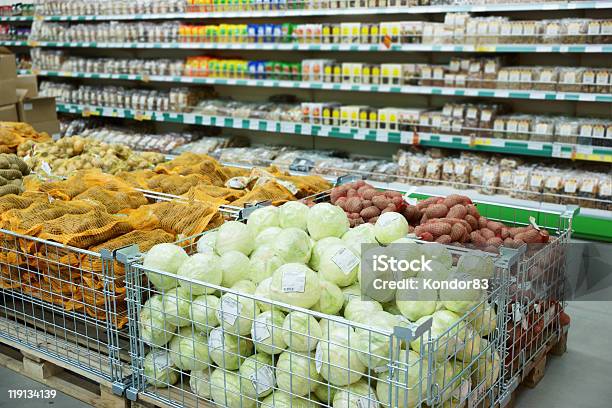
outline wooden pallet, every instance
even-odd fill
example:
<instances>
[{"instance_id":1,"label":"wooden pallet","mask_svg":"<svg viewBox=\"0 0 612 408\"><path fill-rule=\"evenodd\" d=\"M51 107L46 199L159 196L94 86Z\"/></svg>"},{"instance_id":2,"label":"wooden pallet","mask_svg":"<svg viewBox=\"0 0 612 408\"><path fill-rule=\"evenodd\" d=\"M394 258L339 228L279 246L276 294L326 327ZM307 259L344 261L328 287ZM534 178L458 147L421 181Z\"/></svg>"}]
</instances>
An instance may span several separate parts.
<instances>
[{"instance_id":1,"label":"wooden pallet","mask_svg":"<svg viewBox=\"0 0 612 408\"><path fill-rule=\"evenodd\" d=\"M176 401L176 405L166 404L144 393L139 393L137 401L131 403L133 408L172 408L178 405L187 408L210 408L217 407L217 405L205 400L195 397L193 393L189 388L189 384L185 381L182 386L167 388L157 388L151 387L150 391L161 397L172 401Z\"/></svg>"},{"instance_id":2,"label":"wooden pallet","mask_svg":"<svg viewBox=\"0 0 612 408\"><path fill-rule=\"evenodd\" d=\"M95 407L108 408L128 408L127 401L122 397L114 395L108 382L101 378L97 378L75 367L25 347L15 347L5 344L5 339L0 339L0 365L13 371L45 385L52 389L63 393Z\"/></svg>"}]
</instances>

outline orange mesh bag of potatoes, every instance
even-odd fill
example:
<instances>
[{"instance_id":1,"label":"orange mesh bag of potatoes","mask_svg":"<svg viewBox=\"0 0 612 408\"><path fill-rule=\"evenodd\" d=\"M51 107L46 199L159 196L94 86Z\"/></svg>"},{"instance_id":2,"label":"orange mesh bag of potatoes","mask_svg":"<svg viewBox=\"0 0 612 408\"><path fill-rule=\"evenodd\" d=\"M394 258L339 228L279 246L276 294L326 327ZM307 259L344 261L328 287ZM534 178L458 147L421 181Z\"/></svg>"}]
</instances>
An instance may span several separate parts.
<instances>
[{"instance_id":1,"label":"orange mesh bag of potatoes","mask_svg":"<svg viewBox=\"0 0 612 408\"><path fill-rule=\"evenodd\" d=\"M192 166L196 165L201 162L204 155L200 155L195 153L185 152L180 155L172 160L168 162L160 164L155 167L155 172L161 174L166 174L177 173L177 170L183 168L188 168Z\"/></svg>"},{"instance_id":2,"label":"orange mesh bag of potatoes","mask_svg":"<svg viewBox=\"0 0 612 408\"><path fill-rule=\"evenodd\" d=\"M88 248L109 240L132 231L132 228L125 218L109 214L99 210L93 210L85 214L68 214L56 219L44 222L38 235L40 238L60 243L77 248Z\"/></svg>"},{"instance_id":3,"label":"orange mesh bag of potatoes","mask_svg":"<svg viewBox=\"0 0 612 408\"><path fill-rule=\"evenodd\" d=\"M76 196L75 199L81 200L94 201L100 203L106 210L109 214L115 214L127 209L134 209L139 207L139 206L148 204L148 201L142 193L135 191L113 191L101 186L95 186Z\"/></svg>"},{"instance_id":4,"label":"orange mesh bag of potatoes","mask_svg":"<svg viewBox=\"0 0 612 408\"><path fill-rule=\"evenodd\" d=\"M231 203L232 206L243 207L263 201L282 201L295 199L294 195L285 187L272 180L268 180L264 184L258 185L239 199Z\"/></svg>"},{"instance_id":5,"label":"orange mesh bag of potatoes","mask_svg":"<svg viewBox=\"0 0 612 408\"><path fill-rule=\"evenodd\" d=\"M0 214L12 209L24 209L28 207L34 203L35 199L34 197L25 197L20 195L11 194L0 197Z\"/></svg>"},{"instance_id":6,"label":"orange mesh bag of potatoes","mask_svg":"<svg viewBox=\"0 0 612 408\"><path fill-rule=\"evenodd\" d=\"M243 190L238 190L229 188L210 185L199 185L191 188L183 197L190 199L193 199L201 201L206 201L205 198L210 197L217 200L222 200L224 205L237 200L247 193ZM198 199L199 196L203 199Z\"/></svg>"},{"instance_id":7,"label":"orange mesh bag of potatoes","mask_svg":"<svg viewBox=\"0 0 612 408\"><path fill-rule=\"evenodd\" d=\"M9 122L0 122L0 153L16 153L19 145L29 139L38 142L42 142L52 140L46 133L39 133L35 131L33 127L25 123Z\"/></svg>"},{"instance_id":8,"label":"orange mesh bag of potatoes","mask_svg":"<svg viewBox=\"0 0 612 408\"><path fill-rule=\"evenodd\" d=\"M148 184L149 180L158 174L151 170L137 170L139 171L123 172L117 173L117 177L133 188L136 188L148 190L149 189Z\"/></svg>"},{"instance_id":9,"label":"orange mesh bag of potatoes","mask_svg":"<svg viewBox=\"0 0 612 408\"><path fill-rule=\"evenodd\" d=\"M193 174L185 176L174 174L169 175L165 174L160 174L148 180L148 189L158 192L179 196L186 193L192 187L202 183L208 184L208 179L204 176L197 174Z\"/></svg>"}]
</instances>

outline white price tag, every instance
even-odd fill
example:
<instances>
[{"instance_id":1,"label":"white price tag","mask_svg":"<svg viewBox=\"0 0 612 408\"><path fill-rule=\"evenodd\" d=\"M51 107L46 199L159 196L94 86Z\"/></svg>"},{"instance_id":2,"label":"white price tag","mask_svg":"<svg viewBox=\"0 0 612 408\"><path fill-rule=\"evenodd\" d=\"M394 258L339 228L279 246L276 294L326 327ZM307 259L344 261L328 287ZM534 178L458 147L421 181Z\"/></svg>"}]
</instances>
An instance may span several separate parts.
<instances>
[{"instance_id":1,"label":"white price tag","mask_svg":"<svg viewBox=\"0 0 612 408\"><path fill-rule=\"evenodd\" d=\"M253 323L252 332L252 337L255 342L261 342L271 337L271 334L268 328L268 321L267 316L262 316L261 318L257 318Z\"/></svg>"},{"instance_id":2,"label":"white price tag","mask_svg":"<svg viewBox=\"0 0 612 408\"><path fill-rule=\"evenodd\" d=\"M262 366L249 376L254 388L256 393L258 396L272 389L274 385L275 381L274 373L269 366Z\"/></svg>"},{"instance_id":3,"label":"white price tag","mask_svg":"<svg viewBox=\"0 0 612 408\"><path fill-rule=\"evenodd\" d=\"M321 343L319 342L316 348L315 357L315 365L317 373L321 374L322 365L323 361L322 348Z\"/></svg>"},{"instance_id":4,"label":"white price tag","mask_svg":"<svg viewBox=\"0 0 612 408\"><path fill-rule=\"evenodd\" d=\"M462 379L460 386L453 391L452 396L455 399L459 401L459 405L460 404L468 397L470 390L471 386L471 382L470 381L466 379Z\"/></svg>"},{"instance_id":5,"label":"white price tag","mask_svg":"<svg viewBox=\"0 0 612 408\"><path fill-rule=\"evenodd\" d=\"M353 254L351 250L345 247L342 247L333 255L331 259L334 264L346 275L350 274L359 263L359 258Z\"/></svg>"},{"instance_id":6,"label":"white price tag","mask_svg":"<svg viewBox=\"0 0 612 408\"><path fill-rule=\"evenodd\" d=\"M356 402L356 404L357 408L370 408L370 400L366 397L358 397L355 402ZM372 405L373 407L374 405L378 406L378 403L374 404L373 402Z\"/></svg>"},{"instance_id":7,"label":"white price tag","mask_svg":"<svg viewBox=\"0 0 612 408\"><path fill-rule=\"evenodd\" d=\"M218 349L222 348L224 342L222 329L218 327L212 330L208 338L208 346L210 350Z\"/></svg>"},{"instance_id":8,"label":"white price tag","mask_svg":"<svg viewBox=\"0 0 612 408\"><path fill-rule=\"evenodd\" d=\"M304 293L305 289L305 271L298 269L291 270L283 271L282 280L282 291L285 293Z\"/></svg>"},{"instance_id":9,"label":"white price tag","mask_svg":"<svg viewBox=\"0 0 612 408\"><path fill-rule=\"evenodd\" d=\"M540 228L536 222L535 218L532 216L530 216L529 219L530 224L537 230L538 230L539 232Z\"/></svg>"},{"instance_id":10,"label":"white price tag","mask_svg":"<svg viewBox=\"0 0 612 408\"><path fill-rule=\"evenodd\" d=\"M521 320L523 315L520 309L520 305L516 303L513 303L512 306L513 315L513 319L515 323L520 321Z\"/></svg>"},{"instance_id":11,"label":"white price tag","mask_svg":"<svg viewBox=\"0 0 612 408\"><path fill-rule=\"evenodd\" d=\"M168 353L164 351L160 351L155 354L154 353L153 360L155 370L164 370L173 365L173 363L171 359L170 358Z\"/></svg>"},{"instance_id":12,"label":"white price tag","mask_svg":"<svg viewBox=\"0 0 612 408\"><path fill-rule=\"evenodd\" d=\"M53 176L51 166L46 161L42 161L41 168L48 176Z\"/></svg>"},{"instance_id":13,"label":"white price tag","mask_svg":"<svg viewBox=\"0 0 612 408\"><path fill-rule=\"evenodd\" d=\"M376 373L379 374L385 372L386 372L390 369L389 368L388 366L379 366L381 367L376 367L372 370Z\"/></svg>"},{"instance_id":14,"label":"white price tag","mask_svg":"<svg viewBox=\"0 0 612 408\"><path fill-rule=\"evenodd\" d=\"M222 315L222 319L230 325L234 325L238 317L240 316L242 308L242 304L236 299L232 297L228 296L224 296L221 300L221 306L219 311Z\"/></svg>"}]
</instances>

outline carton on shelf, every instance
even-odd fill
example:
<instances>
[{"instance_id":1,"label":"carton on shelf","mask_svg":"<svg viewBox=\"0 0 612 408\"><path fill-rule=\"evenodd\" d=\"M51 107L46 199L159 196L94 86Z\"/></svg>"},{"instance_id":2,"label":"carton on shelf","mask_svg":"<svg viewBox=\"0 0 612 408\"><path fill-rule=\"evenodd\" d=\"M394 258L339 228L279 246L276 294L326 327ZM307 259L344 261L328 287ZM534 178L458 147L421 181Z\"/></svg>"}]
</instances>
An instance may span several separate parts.
<instances>
[{"instance_id":1,"label":"carton on shelf","mask_svg":"<svg viewBox=\"0 0 612 408\"><path fill-rule=\"evenodd\" d=\"M16 91L17 73L15 56L5 47L0 47L0 106L15 104L17 101Z\"/></svg>"},{"instance_id":2,"label":"carton on shelf","mask_svg":"<svg viewBox=\"0 0 612 408\"><path fill-rule=\"evenodd\" d=\"M11 105L0 106L0 122L18 122L19 119L18 116L17 108L15 104L11 104Z\"/></svg>"},{"instance_id":3,"label":"carton on shelf","mask_svg":"<svg viewBox=\"0 0 612 408\"><path fill-rule=\"evenodd\" d=\"M16 81L16 88L20 90L26 90L25 97L28 98L34 98L38 96L38 86L37 79L36 75L18 75Z\"/></svg>"}]
</instances>

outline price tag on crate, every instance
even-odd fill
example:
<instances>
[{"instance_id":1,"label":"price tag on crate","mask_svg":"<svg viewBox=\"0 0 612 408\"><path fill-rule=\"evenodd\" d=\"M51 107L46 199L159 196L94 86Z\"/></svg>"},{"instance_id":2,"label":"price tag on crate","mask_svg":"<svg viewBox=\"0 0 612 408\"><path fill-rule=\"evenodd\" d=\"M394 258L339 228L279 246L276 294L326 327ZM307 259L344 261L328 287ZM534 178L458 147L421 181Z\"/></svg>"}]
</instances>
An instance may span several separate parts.
<instances>
[{"instance_id":1,"label":"price tag on crate","mask_svg":"<svg viewBox=\"0 0 612 408\"><path fill-rule=\"evenodd\" d=\"M228 324L233 326L240 315L242 310L242 305L237 299L230 296L223 296L221 301L221 305L220 312L222 316L223 321L227 322Z\"/></svg>"},{"instance_id":2,"label":"price tag on crate","mask_svg":"<svg viewBox=\"0 0 612 408\"><path fill-rule=\"evenodd\" d=\"M261 395L271 390L275 383L275 378L274 373L270 367L266 365L261 367L257 369L254 373L250 374L249 378L257 395Z\"/></svg>"},{"instance_id":3,"label":"price tag on crate","mask_svg":"<svg viewBox=\"0 0 612 408\"><path fill-rule=\"evenodd\" d=\"M358 257L353 254L351 250L345 247L341 247L332 257L331 260L345 275L349 275L360 262Z\"/></svg>"},{"instance_id":4,"label":"price tag on crate","mask_svg":"<svg viewBox=\"0 0 612 408\"><path fill-rule=\"evenodd\" d=\"M262 317L257 317L253 324L252 331L252 337L255 342L261 342L271 337L270 329L269 331L268 326L268 320L265 315L261 316Z\"/></svg>"},{"instance_id":5,"label":"price tag on crate","mask_svg":"<svg viewBox=\"0 0 612 408\"><path fill-rule=\"evenodd\" d=\"M535 217L531 216L530 215L529 220L530 224L537 230L540 231L540 227L539 226L536 222L536 221Z\"/></svg>"},{"instance_id":6,"label":"price tag on crate","mask_svg":"<svg viewBox=\"0 0 612 408\"><path fill-rule=\"evenodd\" d=\"M304 293L305 289L306 278L305 274L305 270L301 268L292 268L284 271L282 275L282 291L285 293Z\"/></svg>"}]
</instances>

